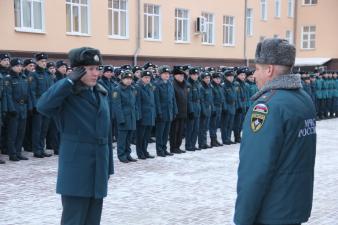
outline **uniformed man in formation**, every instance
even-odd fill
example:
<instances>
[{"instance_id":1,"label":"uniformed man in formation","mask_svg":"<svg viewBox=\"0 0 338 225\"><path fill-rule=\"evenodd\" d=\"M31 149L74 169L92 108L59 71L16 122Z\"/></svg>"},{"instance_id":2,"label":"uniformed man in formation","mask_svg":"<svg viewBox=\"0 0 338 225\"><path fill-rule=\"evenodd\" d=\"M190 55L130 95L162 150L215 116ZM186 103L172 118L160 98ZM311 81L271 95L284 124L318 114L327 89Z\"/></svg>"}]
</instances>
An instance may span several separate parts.
<instances>
[{"instance_id":1,"label":"uniformed man in formation","mask_svg":"<svg viewBox=\"0 0 338 225\"><path fill-rule=\"evenodd\" d=\"M240 143L244 118L253 102L252 98L258 91L254 76L254 69L242 66L236 67L207 67L184 65L167 66L163 65L158 66L150 62L146 62L143 66L139 65L131 66L126 64L121 66L105 65L98 67L100 71L98 83L106 89L108 96L111 129L110 134L110 149L116 141L118 159L124 163L138 161L131 156L132 145L135 144L137 158L143 160L155 157L148 152L149 144L155 142L156 155L162 157L209 148ZM13 58L7 53L0 53L0 147L1 151L0 164L5 163L4 153L8 155L11 161L25 160L30 155L22 154L21 149L28 152L33 152L33 157L42 158L52 156L45 149L53 150L55 155L59 154L60 142L60 132L54 120L43 115L36 110L36 105L41 95L49 89L53 84L65 79L72 72L72 68L65 60L51 61L46 53L36 53L33 58L22 59ZM297 70L293 72L301 74L303 88L311 98L316 107L317 120L333 118L338 116L338 84L337 71L322 70L304 71Z\"/></svg>"}]
</instances>

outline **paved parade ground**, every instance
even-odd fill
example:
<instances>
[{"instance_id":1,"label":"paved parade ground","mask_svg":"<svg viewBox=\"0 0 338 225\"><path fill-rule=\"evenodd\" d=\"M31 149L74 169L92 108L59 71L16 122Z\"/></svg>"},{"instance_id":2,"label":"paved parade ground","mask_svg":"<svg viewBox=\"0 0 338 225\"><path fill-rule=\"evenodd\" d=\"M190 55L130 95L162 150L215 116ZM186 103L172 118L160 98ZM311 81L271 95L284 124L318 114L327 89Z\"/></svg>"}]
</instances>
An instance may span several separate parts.
<instances>
[{"instance_id":1,"label":"paved parade ground","mask_svg":"<svg viewBox=\"0 0 338 225\"><path fill-rule=\"evenodd\" d=\"M224 225L232 224L235 203L239 144L230 146L221 147L163 158L149 159L145 161L140 160L136 163L122 164L117 161L115 152L115 175L110 178L108 196L104 202L102 225ZM0 225L55 225L59 224L61 209L60 195L55 194L55 188L57 165L57 156L41 159L31 158L32 153L27 153L31 160L13 163L8 161L5 165L0 165ZM312 216L308 224L315 225L331 225L338 224L338 119L317 122L317 150L314 199ZM154 144L150 144L150 153L155 154Z\"/></svg>"}]
</instances>

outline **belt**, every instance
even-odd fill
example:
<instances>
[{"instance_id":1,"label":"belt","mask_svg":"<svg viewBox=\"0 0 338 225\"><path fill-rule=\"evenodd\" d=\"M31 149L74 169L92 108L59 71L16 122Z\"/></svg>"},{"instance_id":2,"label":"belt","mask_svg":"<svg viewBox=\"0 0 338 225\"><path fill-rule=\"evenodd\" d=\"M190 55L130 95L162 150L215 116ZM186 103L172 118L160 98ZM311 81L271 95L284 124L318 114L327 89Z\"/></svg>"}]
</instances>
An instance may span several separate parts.
<instances>
[{"instance_id":1,"label":"belt","mask_svg":"<svg viewBox=\"0 0 338 225\"><path fill-rule=\"evenodd\" d=\"M27 104L27 100L21 99L20 100L16 100L17 103L20 104Z\"/></svg>"},{"instance_id":2,"label":"belt","mask_svg":"<svg viewBox=\"0 0 338 225\"><path fill-rule=\"evenodd\" d=\"M92 144L103 145L108 144L108 138L106 137L93 137L80 135L66 134L62 134L61 137L61 139L75 142L84 143Z\"/></svg>"}]
</instances>

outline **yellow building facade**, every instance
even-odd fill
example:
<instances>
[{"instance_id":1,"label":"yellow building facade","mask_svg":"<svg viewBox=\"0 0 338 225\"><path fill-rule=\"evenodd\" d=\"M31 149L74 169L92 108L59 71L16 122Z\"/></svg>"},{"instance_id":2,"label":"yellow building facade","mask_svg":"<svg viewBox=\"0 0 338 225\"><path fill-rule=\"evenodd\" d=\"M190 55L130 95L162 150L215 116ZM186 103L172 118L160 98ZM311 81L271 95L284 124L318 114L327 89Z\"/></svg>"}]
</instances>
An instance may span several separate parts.
<instances>
[{"instance_id":1,"label":"yellow building facade","mask_svg":"<svg viewBox=\"0 0 338 225\"><path fill-rule=\"evenodd\" d=\"M117 65L126 63L142 65L146 61L162 64L223 65L245 65L252 61L257 42L267 37L277 37L286 38L296 46L298 61L302 63L323 64L333 68L338 66L338 46L333 43L338 34L338 16L336 12L338 8L338 1L334 0L213 0L209 1L201 0L113 0L0 0L0 21L1 31L0 51L23 57L30 57L37 52L47 52L52 59L66 58L68 50L75 47L88 46L100 49L104 56L104 63Z\"/></svg>"}]
</instances>

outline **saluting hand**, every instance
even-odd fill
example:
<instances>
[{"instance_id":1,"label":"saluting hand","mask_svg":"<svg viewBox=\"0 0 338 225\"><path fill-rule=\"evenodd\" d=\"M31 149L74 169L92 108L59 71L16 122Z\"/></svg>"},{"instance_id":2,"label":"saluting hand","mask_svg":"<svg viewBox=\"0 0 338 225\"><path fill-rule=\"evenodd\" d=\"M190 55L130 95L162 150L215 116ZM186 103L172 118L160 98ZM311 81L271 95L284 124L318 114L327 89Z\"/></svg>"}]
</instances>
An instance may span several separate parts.
<instances>
[{"instance_id":1,"label":"saluting hand","mask_svg":"<svg viewBox=\"0 0 338 225\"><path fill-rule=\"evenodd\" d=\"M68 79L69 79L74 82L75 82L81 79L86 73L86 68L82 66L80 67L73 68L75 69L68 75Z\"/></svg>"}]
</instances>

